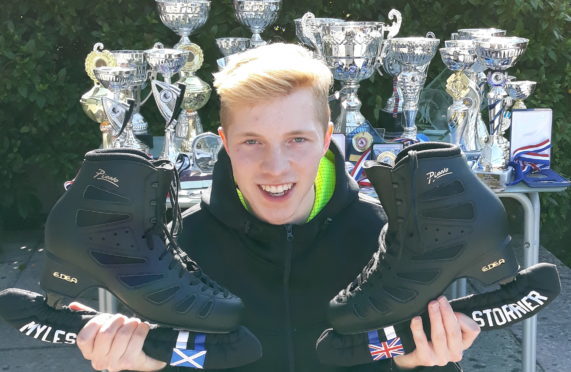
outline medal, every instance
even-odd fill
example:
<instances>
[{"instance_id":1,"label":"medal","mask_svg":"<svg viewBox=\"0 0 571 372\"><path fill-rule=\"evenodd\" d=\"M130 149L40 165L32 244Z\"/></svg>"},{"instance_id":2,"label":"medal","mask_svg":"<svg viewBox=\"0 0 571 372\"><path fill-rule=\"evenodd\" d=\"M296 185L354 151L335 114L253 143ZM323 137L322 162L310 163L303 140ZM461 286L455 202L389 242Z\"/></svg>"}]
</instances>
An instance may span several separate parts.
<instances>
[{"instance_id":1,"label":"medal","mask_svg":"<svg viewBox=\"0 0 571 372\"><path fill-rule=\"evenodd\" d=\"M373 137L370 133L363 131L365 132L362 132L356 133L352 139L352 142L353 148L359 152L363 152L367 150L372 146L373 142Z\"/></svg>"},{"instance_id":2,"label":"medal","mask_svg":"<svg viewBox=\"0 0 571 372\"><path fill-rule=\"evenodd\" d=\"M376 157L377 162L389 164L389 165L394 166L397 155L393 152L389 151L385 151L381 153Z\"/></svg>"}]
</instances>

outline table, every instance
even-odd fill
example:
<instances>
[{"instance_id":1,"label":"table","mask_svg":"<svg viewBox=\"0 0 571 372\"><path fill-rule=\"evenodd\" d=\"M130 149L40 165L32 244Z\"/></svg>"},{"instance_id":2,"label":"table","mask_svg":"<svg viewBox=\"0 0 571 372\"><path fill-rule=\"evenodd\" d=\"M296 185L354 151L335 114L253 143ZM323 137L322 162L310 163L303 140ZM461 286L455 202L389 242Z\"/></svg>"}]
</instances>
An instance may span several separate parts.
<instances>
[{"instance_id":1,"label":"table","mask_svg":"<svg viewBox=\"0 0 571 372\"><path fill-rule=\"evenodd\" d=\"M539 192L560 192L565 190L565 187L533 188L529 187L522 183L512 186L509 186L503 191L496 193L501 198L511 198L519 202L523 209L524 214L523 243L524 254L523 265L523 269L538 263L540 234L540 203ZM522 369L523 372L536 372L536 355L537 317L534 316L523 321ZM454 298L466 295L466 279L459 279L451 286L452 296Z\"/></svg>"}]
</instances>

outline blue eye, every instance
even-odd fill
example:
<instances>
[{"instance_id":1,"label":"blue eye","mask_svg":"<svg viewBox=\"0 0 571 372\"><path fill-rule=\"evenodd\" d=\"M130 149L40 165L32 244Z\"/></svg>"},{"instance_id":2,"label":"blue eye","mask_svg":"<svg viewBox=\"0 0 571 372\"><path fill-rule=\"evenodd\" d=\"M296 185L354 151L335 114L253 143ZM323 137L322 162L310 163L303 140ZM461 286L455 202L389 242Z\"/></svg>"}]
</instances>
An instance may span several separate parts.
<instances>
[{"instance_id":1,"label":"blue eye","mask_svg":"<svg viewBox=\"0 0 571 372\"><path fill-rule=\"evenodd\" d=\"M258 143L258 141L253 139L247 139L249 140L245 140L244 143L248 145L254 145Z\"/></svg>"},{"instance_id":2,"label":"blue eye","mask_svg":"<svg viewBox=\"0 0 571 372\"><path fill-rule=\"evenodd\" d=\"M296 137L292 140L296 143L302 143L306 141L306 138L300 137Z\"/></svg>"}]
</instances>

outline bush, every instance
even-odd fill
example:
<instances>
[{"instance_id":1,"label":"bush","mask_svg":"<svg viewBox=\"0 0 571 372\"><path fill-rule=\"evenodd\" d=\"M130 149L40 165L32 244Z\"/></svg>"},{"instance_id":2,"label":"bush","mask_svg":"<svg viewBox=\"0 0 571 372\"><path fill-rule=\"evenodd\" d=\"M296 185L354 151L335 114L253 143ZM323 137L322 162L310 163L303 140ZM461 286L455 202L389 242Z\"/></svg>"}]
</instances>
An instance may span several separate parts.
<instances>
[{"instance_id":1,"label":"bush","mask_svg":"<svg viewBox=\"0 0 571 372\"><path fill-rule=\"evenodd\" d=\"M161 23L153 0L102 0L91 2L76 0L28 0L4 4L0 19L0 72L3 83L0 89L0 176L0 209L6 225L14 227L24 224L40 224L49 205L41 205L39 197L48 184L61 184L64 180L72 178L85 152L99 146L100 134L96 123L90 121L83 113L78 100L92 85L83 69L84 58L96 42L103 42L107 49L147 49L160 40L166 45L173 45L179 38ZM534 0L460 0L452 2L441 0L402 0L396 1L358 0L284 0L278 23L262 35L267 40L296 41L293 20L309 10L322 17L340 17L351 20L384 20L391 7L400 10L404 16L400 36L422 35L431 30L443 41L459 28L482 27L499 27L507 30L509 35L517 35L531 39L528 49L515 68L510 69L510 74L522 79L539 81L536 92L527 102L529 107L551 107L554 111L554 137L553 164L556 169L567 176L571 175L571 137L569 101L571 40L568 35L571 5L565 0L544 1ZM207 24L190 37L204 49L205 62L198 75L208 83L212 82L212 72L216 70L216 59L221 57L213 39L223 36L250 36L250 32L236 21L231 0L214 0ZM552 243L571 238L571 228L559 222L571 219L571 193L543 194L543 230ZM361 84L360 95L365 116L375 122L392 85L389 78L376 76ZM218 126L218 100L216 94L200 112L205 128L212 130ZM162 120L152 100L142 109L153 133L160 134ZM430 65L428 82L444 70L444 66L437 56Z\"/></svg>"}]
</instances>

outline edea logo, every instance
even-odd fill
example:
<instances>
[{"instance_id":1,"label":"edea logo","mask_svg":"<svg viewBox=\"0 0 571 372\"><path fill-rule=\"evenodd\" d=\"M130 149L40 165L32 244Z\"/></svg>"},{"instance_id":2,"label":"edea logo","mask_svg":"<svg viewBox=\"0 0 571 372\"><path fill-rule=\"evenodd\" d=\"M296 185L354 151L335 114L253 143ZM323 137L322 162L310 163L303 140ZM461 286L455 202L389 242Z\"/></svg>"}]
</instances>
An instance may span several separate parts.
<instances>
[{"instance_id":1,"label":"edea logo","mask_svg":"<svg viewBox=\"0 0 571 372\"><path fill-rule=\"evenodd\" d=\"M506 262L505 259L502 258L502 259L493 262L485 266L483 266L481 270L484 272L486 272L495 268L505 263Z\"/></svg>"},{"instance_id":2,"label":"edea logo","mask_svg":"<svg viewBox=\"0 0 571 372\"><path fill-rule=\"evenodd\" d=\"M69 275L63 273L55 272L52 275L56 278L67 281L67 282L77 284L78 282L77 278L69 276Z\"/></svg>"}]
</instances>

